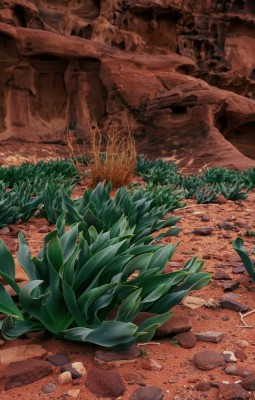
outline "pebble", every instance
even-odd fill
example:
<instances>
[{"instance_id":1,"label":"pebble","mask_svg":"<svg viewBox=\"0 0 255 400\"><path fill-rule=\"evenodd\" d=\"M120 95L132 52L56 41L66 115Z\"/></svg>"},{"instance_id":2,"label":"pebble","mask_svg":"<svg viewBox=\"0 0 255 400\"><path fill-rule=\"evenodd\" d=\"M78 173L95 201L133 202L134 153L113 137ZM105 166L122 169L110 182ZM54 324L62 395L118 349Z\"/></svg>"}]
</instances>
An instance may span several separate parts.
<instances>
[{"instance_id":1,"label":"pebble","mask_svg":"<svg viewBox=\"0 0 255 400\"><path fill-rule=\"evenodd\" d=\"M41 390L42 392L47 394L52 393L56 391L56 385L53 383L49 382L48 384L42 386Z\"/></svg>"},{"instance_id":2,"label":"pebble","mask_svg":"<svg viewBox=\"0 0 255 400\"><path fill-rule=\"evenodd\" d=\"M222 285L221 285L224 291L230 291L234 290L238 288L240 284L239 282L234 280L231 280L227 282L223 282Z\"/></svg>"},{"instance_id":3,"label":"pebble","mask_svg":"<svg viewBox=\"0 0 255 400\"><path fill-rule=\"evenodd\" d=\"M216 331L209 331L205 332L201 332L195 333L196 338L201 341L217 343L221 341L224 336L224 333Z\"/></svg>"},{"instance_id":4,"label":"pebble","mask_svg":"<svg viewBox=\"0 0 255 400\"><path fill-rule=\"evenodd\" d=\"M97 367L93 367L88 371L86 383L88 390L94 394L99 397L107 397L114 398L120 396L125 392L126 388L123 382L120 374L118 370L105 370Z\"/></svg>"},{"instance_id":5,"label":"pebble","mask_svg":"<svg viewBox=\"0 0 255 400\"><path fill-rule=\"evenodd\" d=\"M223 309L227 309L238 312L244 312L248 311L249 308L244 304L236 300L229 298L222 299L222 297L219 302L220 307Z\"/></svg>"},{"instance_id":6,"label":"pebble","mask_svg":"<svg viewBox=\"0 0 255 400\"><path fill-rule=\"evenodd\" d=\"M243 378L252 374L253 373L252 371L245 368L241 367L237 365L230 365L225 368L225 372L229 375L238 376Z\"/></svg>"},{"instance_id":7,"label":"pebble","mask_svg":"<svg viewBox=\"0 0 255 400\"><path fill-rule=\"evenodd\" d=\"M164 394L161 388L156 387L152 386L148 386L140 388L139 388L135 390L130 400L162 400L164 396Z\"/></svg>"},{"instance_id":8,"label":"pebble","mask_svg":"<svg viewBox=\"0 0 255 400\"><path fill-rule=\"evenodd\" d=\"M210 235L213 231L214 230L210 227L199 227L201 228L194 229L192 232L193 234L201 236L206 236Z\"/></svg>"},{"instance_id":9,"label":"pebble","mask_svg":"<svg viewBox=\"0 0 255 400\"><path fill-rule=\"evenodd\" d=\"M200 352L196 353L193 359L194 364L198 369L205 370L210 370L225 365L225 361L223 355L220 354L216 352L209 350L205 350Z\"/></svg>"},{"instance_id":10,"label":"pebble","mask_svg":"<svg viewBox=\"0 0 255 400\"><path fill-rule=\"evenodd\" d=\"M236 343L236 345L242 349L246 348L250 346L248 341L244 340L238 340Z\"/></svg>"},{"instance_id":11,"label":"pebble","mask_svg":"<svg viewBox=\"0 0 255 400\"><path fill-rule=\"evenodd\" d=\"M60 385L64 385L72 382L72 376L71 372L67 371L63 372L58 376L58 382Z\"/></svg>"},{"instance_id":12,"label":"pebble","mask_svg":"<svg viewBox=\"0 0 255 400\"><path fill-rule=\"evenodd\" d=\"M225 350L227 351L223 351L223 354L222 352L225 361L228 363L232 363L237 362L237 359L234 353L235 352L229 351Z\"/></svg>"},{"instance_id":13,"label":"pebble","mask_svg":"<svg viewBox=\"0 0 255 400\"><path fill-rule=\"evenodd\" d=\"M208 382L199 382L196 386L196 390L198 391L205 392L210 390L211 388L211 384Z\"/></svg>"},{"instance_id":14,"label":"pebble","mask_svg":"<svg viewBox=\"0 0 255 400\"><path fill-rule=\"evenodd\" d=\"M206 303L206 301L204 299L192 296L186 296L184 300L183 299L183 304L184 306L193 310L201 307L205 305Z\"/></svg>"},{"instance_id":15,"label":"pebble","mask_svg":"<svg viewBox=\"0 0 255 400\"><path fill-rule=\"evenodd\" d=\"M196 337L193 332L189 331L190 332L186 332L180 333L174 336L174 339L176 339L179 345L183 348L189 349L194 347L195 346L197 341Z\"/></svg>"},{"instance_id":16,"label":"pebble","mask_svg":"<svg viewBox=\"0 0 255 400\"><path fill-rule=\"evenodd\" d=\"M70 363L71 360L70 360L69 356L65 353L57 353L47 356L46 358L50 363L56 366L62 366L66 364Z\"/></svg>"},{"instance_id":17,"label":"pebble","mask_svg":"<svg viewBox=\"0 0 255 400\"><path fill-rule=\"evenodd\" d=\"M219 399L222 400L245 400L250 398L250 394L238 384L221 384L219 387Z\"/></svg>"}]
</instances>

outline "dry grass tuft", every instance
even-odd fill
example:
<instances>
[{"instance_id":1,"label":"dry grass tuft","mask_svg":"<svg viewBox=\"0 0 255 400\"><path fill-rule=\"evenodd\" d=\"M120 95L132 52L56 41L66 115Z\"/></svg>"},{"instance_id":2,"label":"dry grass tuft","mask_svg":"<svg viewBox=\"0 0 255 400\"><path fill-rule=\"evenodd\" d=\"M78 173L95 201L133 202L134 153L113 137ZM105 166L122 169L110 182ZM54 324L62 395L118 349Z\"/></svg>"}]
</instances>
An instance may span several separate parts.
<instances>
[{"instance_id":1,"label":"dry grass tuft","mask_svg":"<svg viewBox=\"0 0 255 400\"><path fill-rule=\"evenodd\" d=\"M111 127L106 136L103 136L101 131L97 124L89 124L89 146L88 151L83 151L83 155L91 157L90 171L91 175L90 187L95 187L100 181L111 182L114 189L130 183L134 177L136 165L136 149L131 128L120 130ZM69 131L67 138L70 155L74 161L75 165L80 176L84 178L84 165L77 161L77 151L78 147L75 149L72 135Z\"/></svg>"},{"instance_id":2,"label":"dry grass tuft","mask_svg":"<svg viewBox=\"0 0 255 400\"><path fill-rule=\"evenodd\" d=\"M91 166L91 182L92 186L96 186L98 182L102 181L111 182L113 187L116 188L130 183L134 176L136 165L136 149L134 140L131 132L129 129L127 133L113 128L109 131L105 140L102 136L101 130L97 126L90 129L90 133L92 158L93 160Z\"/></svg>"}]
</instances>

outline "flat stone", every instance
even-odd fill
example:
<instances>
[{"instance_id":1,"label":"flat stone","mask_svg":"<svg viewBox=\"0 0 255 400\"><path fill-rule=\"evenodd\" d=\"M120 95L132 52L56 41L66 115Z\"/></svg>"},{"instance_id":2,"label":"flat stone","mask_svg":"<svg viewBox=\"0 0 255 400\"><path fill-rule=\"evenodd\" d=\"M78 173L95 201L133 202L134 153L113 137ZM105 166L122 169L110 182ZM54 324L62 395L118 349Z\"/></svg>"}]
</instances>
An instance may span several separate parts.
<instances>
[{"instance_id":1,"label":"flat stone","mask_svg":"<svg viewBox=\"0 0 255 400\"><path fill-rule=\"evenodd\" d=\"M177 341L180 346L187 349L193 348L196 344L197 340L196 337L193 332L189 331L190 332L183 332L176 335L174 337Z\"/></svg>"},{"instance_id":2,"label":"flat stone","mask_svg":"<svg viewBox=\"0 0 255 400\"><path fill-rule=\"evenodd\" d=\"M245 267L239 266L241 267L236 267L232 269L232 273L235 274L242 274L246 271Z\"/></svg>"},{"instance_id":3,"label":"flat stone","mask_svg":"<svg viewBox=\"0 0 255 400\"><path fill-rule=\"evenodd\" d=\"M162 400L164 396L164 394L161 388L156 387L152 386L147 386L145 387L144 387L136 389L130 399L131 400Z\"/></svg>"},{"instance_id":4,"label":"flat stone","mask_svg":"<svg viewBox=\"0 0 255 400\"><path fill-rule=\"evenodd\" d=\"M97 396L106 397L117 397L121 395L125 392L125 386L121 378L120 373L116 370L106 370L94 367L88 371L86 383L88 390Z\"/></svg>"},{"instance_id":5,"label":"flat stone","mask_svg":"<svg viewBox=\"0 0 255 400\"><path fill-rule=\"evenodd\" d=\"M6 365L12 362L22 361L25 360L37 358L41 358L47 354L49 352L43 348L39 345L35 344L30 344L26 345L22 345L10 347L0 350L0 364Z\"/></svg>"},{"instance_id":6,"label":"flat stone","mask_svg":"<svg viewBox=\"0 0 255 400\"><path fill-rule=\"evenodd\" d=\"M221 269L216 269L214 276L213 274L213 279L218 280L231 280L231 277L226 272Z\"/></svg>"},{"instance_id":7,"label":"flat stone","mask_svg":"<svg viewBox=\"0 0 255 400\"><path fill-rule=\"evenodd\" d=\"M135 346L132 346L132 347L126 350L118 351L103 351L105 350L96 351L94 360L96 364L100 365L105 364L118 367L119 366L123 364L135 362L140 355L141 354L141 350Z\"/></svg>"},{"instance_id":8,"label":"flat stone","mask_svg":"<svg viewBox=\"0 0 255 400\"><path fill-rule=\"evenodd\" d=\"M254 391L255 379L255 373L253 373L249 375L245 377L244 377L241 383L242 387L247 390L250 391Z\"/></svg>"},{"instance_id":9,"label":"flat stone","mask_svg":"<svg viewBox=\"0 0 255 400\"><path fill-rule=\"evenodd\" d=\"M196 386L196 390L198 391L205 392L210 390L211 388L211 384L208 382L199 382Z\"/></svg>"},{"instance_id":10,"label":"flat stone","mask_svg":"<svg viewBox=\"0 0 255 400\"><path fill-rule=\"evenodd\" d=\"M75 398L77 398L80 393L80 389L71 389L67 391L67 395L70 397Z\"/></svg>"},{"instance_id":11,"label":"flat stone","mask_svg":"<svg viewBox=\"0 0 255 400\"><path fill-rule=\"evenodd\" d=\"M210 370L225 365L225 361L223 355L220 354L216 352L209 350L205 350L195 354L193 360L194 364L198 369L205 370Z\"/></svg>"},{"instance_id":12,"label":"flat stone","mask_svg":"<svg viewBox=\"0 0 255 400\"><path fill-rule=\"evenodd\" d=\"M240 312L244 312L248 311L249 308L244 304L236 300L228 298L226 298L220 300L219 304L222 309L228 309L234 311Z\"/></svg>"},{"instance_id":13,"label":"flat stone","mask_svg":"<svg viewBox=\"0 0 255 400\"><path fill-rule=\"evenodd\" d=\"M201 332L195 333L195 337L198 338L196 339L201 341L217 343L221 341L224 336L224 333L215 331L208 331L206 332Z\"/></svg>"},{"instance_id":14,"label":"flat stone","mask_svg":"<svg viewBox=\"0 0 255 400\"><path fill-rule=\"evenodd\" d=\"M250 398L250 394L238 384L223 384L219 385L219 399L222 400L245 400Z\"/></svg>"},{"instance_id":15,"label":"flat stone","mask_svg":"<svg viewBox=\"0 0 255 400\"><path fill-rule=\"evenodd\" d=\"M236 289L240 286L240 283L239 282L234 280L231 280L229 281L221 283L223 284L221 285L224 291L232 291Z\"/></svg>"},{"instance_id":16,"label":"flat stone","mask_svg":"<svg viewBox=\"0 0 255 400\"><path fill-rule=\"evenodd\" d=\"M7 390L15 387L19 387L30 383L40 379L52 373L53 369L50 363L46 361L37 359L30 359L32 360L27 360L15 362L12 362L4 369L3 374L5 379L5 383L4 387L6 391Z\"/></svg>"},{"instance_id":17,"label":"flat stone","mask_svg":"<svg viewBox=\"0 0 255 400\"><path fill-rule=\"evenodd\" d=\"M226 351L228 350L224 351L223 351L222 355L223 355L225 362L229 363L233 363L237 362L237 358L235 356L234 352L230 351Z\"/></svg>"},{"instance_id":18,"label":"flat stone","mask_svg":"<svg viewBox=\"0 0 255 400\"><path fill-rule=\"evenodd\" d=\"M192 326L190 318L186 316L175 314L172 318L157 329L155 334L154 337L157 338L161 337L165 337L178 333L189 331L192 329Z\"/></svg>"},{"instance_id":19,"label":"flat stone","mask_svg":"<svg viewBox=\"0 0 255 400\"><path fill-rule=\"evenodd\" d=\"M225 368L225 372L229 375L242 377L243 378L250 375L254 374L254 372L248 369L241 367L237 365L230 365Z\"/></svg>"},{"instance_id":20,"label":"flat stone","mask_svg":"<svg viewBox=\"0 0 255 400\"><path fill-rule=\"evenodd\" d=\"M234 225L229 223L230 222L224 221L221 223L217 224L217 226L221 229L228 230L232 230L234 229Z\"/></svg>"},{"instance_id":21,"label":"flat stone","mask_svg":"<svg viewBox=\"0 0 255 400\"><path fill-rule=\"evenodd\" d=\"M70 363L71 360L70 360L69 356L65 353L57 353L46 357L47 360L52 364L56 366L62 366L66 364Z\"/></svg>"},{"instance_id":22,"label":"flat stone","mask_svg":"<svg viewBox=\"0 0 255 400\"><path fill-rule=\"evenodd\" d=\"M8 235L10 232L10 228L7 226L4 227L0 229L0 234L3 235Z\"/></svg>"},{"instance_id":23,"label":"flat stone","mask_svg":"<svg viewBox=\"0 0 255 400\"><path fill-rule=\"evenodd\" d=\"M186 296L184 300L183 301L183 305L188 308L193 309L193 310L201 307L205 305L206 303L206 301L204 299L192 296Z\"/></svg>"},{"instance_id":24,"label":"flat stone","mask_svg":"<svg viewBox=\"0 0 255 400\"><path fill-rule=\"evenodd\" d=\"M53 383L49 382L48 384L42 386L41 391L46 394L52 393L56 391L56 385Z\"/></svg>"},{"instance_id":25,"label":"flat stone","mask_svg":"<svg viewBox=\"0 0 255 400\"><path fill-rule=\"evenodd\" d=\"M213 231L214 230L210 227L199 227L201 228L194 229L192 232L193 234L202 236L206 236L210 235Z\"/></svg>"},{"instance_id":26,"label":"flat stone","mask_svg":"<svg viewBox=\"0 0 255 400\"><path fill-rule=\"evenodd\" d=\"M129 372L131 373L126 373L124 376L125 381L130 385L136 384L140 386L144 386L146 385L144 377L135 373Z\"/></svg>"}]
</instances>

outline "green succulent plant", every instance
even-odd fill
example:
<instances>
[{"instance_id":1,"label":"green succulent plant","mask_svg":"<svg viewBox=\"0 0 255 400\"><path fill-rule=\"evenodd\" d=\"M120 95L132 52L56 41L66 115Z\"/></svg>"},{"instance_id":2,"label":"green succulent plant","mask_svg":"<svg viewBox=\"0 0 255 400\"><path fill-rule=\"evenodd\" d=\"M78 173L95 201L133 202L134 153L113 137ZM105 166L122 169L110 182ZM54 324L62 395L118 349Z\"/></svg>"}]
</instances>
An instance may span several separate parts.
<instances>
[{"instance_id":1,"label":"green succulent plant","mask_svg":"<svg viewBox=\"0 0 255 400\"><path fill-rule=\"evenodd\" d=\"M157 328L172 316L171 307L179 303L190 290L200 289L210 281L210 274L201 272L202 262L194 258L188 262L182 270L166 274L161 273L174 252L176 246L150 245L131 243L134 229L129 227L125 217L121 217L110 230L98 233L92 225L89 229L87 241L84 237L79 224L75 224L66 232L64 214L57 220L57 229L45 237L43 247L37 256L31 256L24 234L19 235L18 261L28 277L29 282L21 288L16 284L14 259L4 243L0 240L0 275L4 281L12 287L18 297L18 306L0 283L0 312L6 315L0 326L3 337L10 340L30 331L48 331L61 338L83 341L113 348L127 348L137 341L146 342L152 338ZM133 322L139 311L149 311L157 314L138 326Z\"/></svg>"}]
</instances>

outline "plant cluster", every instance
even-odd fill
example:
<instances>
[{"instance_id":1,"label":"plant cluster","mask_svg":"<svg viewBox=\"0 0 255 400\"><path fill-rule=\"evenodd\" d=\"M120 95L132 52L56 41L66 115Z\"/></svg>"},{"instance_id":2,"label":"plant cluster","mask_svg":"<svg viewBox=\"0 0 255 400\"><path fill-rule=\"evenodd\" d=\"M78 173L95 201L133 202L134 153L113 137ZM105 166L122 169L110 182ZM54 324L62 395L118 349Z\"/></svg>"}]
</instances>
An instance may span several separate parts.
<instances>
[{"instance_id":1,"label":"plant cluster","mask_svg":"<svg viewBox=\"0 0 255 400\"><path fill-rule=\"evenodd\" d=\"M58 219L56 229L45 237L43 247L37 256L31 256L26 240L23 235L19 235L18 261L28 276L29 282L20 289L15 280L15 266L13 257L3 242L0 240L0 277L12 287L18 297L18 306L0 283L0 312L7 315L1 323L1 331L4 338L10 340L32 331L48 331L55 335L66 339L83 341L113 348L127 348L137 341L146 342L152 338L157 328L172 316L171 308L182 300L190 290L200 289L210 281L210 274L201 272L203 263L194 257L185 264L182 270L166 274L161 273L177 247L171 245L149 244L142 240L134 240L135 227L130 228L126 217L122 216L109 230L98 232L94 226L90 226L85 239L83 228L78 223L71 226L69 230L65 232L65 217L64 213ZM140 311L147 311L157 314L137 327L134 319Z\"/></svg>"}]
</instances>

